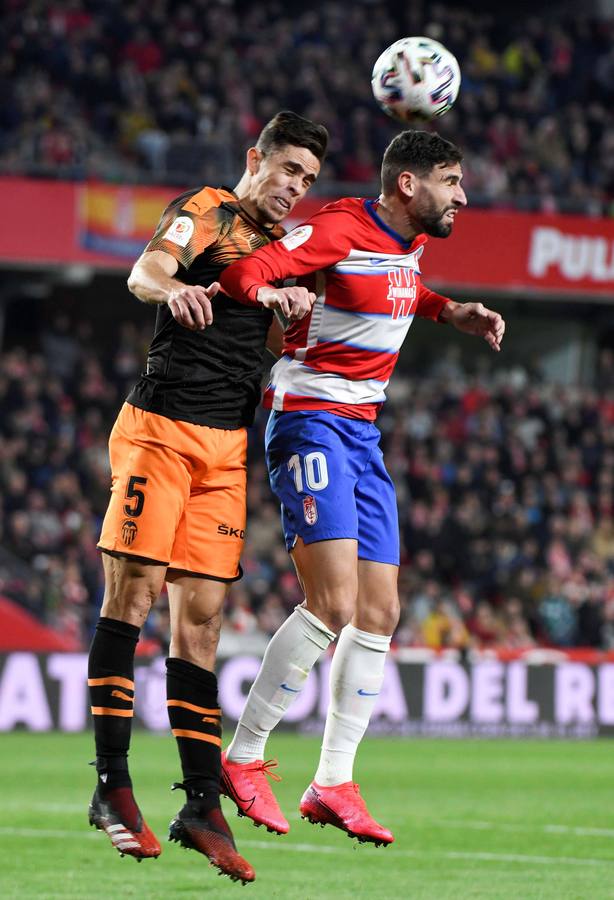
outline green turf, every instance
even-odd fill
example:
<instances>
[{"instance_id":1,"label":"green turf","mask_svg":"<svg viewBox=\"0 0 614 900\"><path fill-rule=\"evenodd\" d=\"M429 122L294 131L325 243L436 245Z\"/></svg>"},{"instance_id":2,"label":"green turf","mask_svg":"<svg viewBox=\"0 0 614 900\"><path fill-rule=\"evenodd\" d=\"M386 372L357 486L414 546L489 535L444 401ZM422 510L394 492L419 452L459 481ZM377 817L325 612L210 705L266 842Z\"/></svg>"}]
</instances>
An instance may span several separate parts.
<instances>
[{"instance_id":1,"label":"green turf","mask_svg":"<svg viewBox=\"0 0 614 900\"><path fill-rule=\"evenodd\" d=\"M407 898L411 900L499 900L597 900L614 897L614 747L608 742L445 741L374 739L363 742L356 774L373 813L396 833L396 844L388 849L357 846L338 830L317 828L299 819L296 805L313 771L317 755L317 741L284 735L273 737L268 749L280 759L284 782L274 787L291 823L290 835L277 838L234 816L232 806L224 800L240 848L257 870L257 883L244 887L217 876L200 855L165 842L161 859L140 864L129 858L121 859L103 835L86 826L86 810L94 779L86 763L93 756L89 736L10 734L0 736L0 897L5 898L166 898L210 900L223 897L285 898ZM178 775L172 739L136 733L131 760L138 801L160 839L183 797L167 790Z\"/></svg>"}]
</instances>

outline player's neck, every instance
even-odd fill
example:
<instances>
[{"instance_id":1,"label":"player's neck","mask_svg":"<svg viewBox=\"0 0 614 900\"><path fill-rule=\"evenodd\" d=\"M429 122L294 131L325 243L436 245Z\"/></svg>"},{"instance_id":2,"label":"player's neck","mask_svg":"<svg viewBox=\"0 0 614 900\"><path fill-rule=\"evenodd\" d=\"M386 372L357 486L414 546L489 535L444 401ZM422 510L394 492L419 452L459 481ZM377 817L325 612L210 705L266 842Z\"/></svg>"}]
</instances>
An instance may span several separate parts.
<instances>
[{"instance_id":1,"label":"player's neck","mask_svg":"<svg viewBox=\"0 0 614 900\"><path fill-rule=\"evenodd\" d=\"M259 226L264 229L272 229L275 223L269 221L265 221L261 212L257 206L246 196L242 196L235 190L242 211Z\"/></svg>"},{"instance_id":2,"label":"player's neck","mask_svg":"<svg viewBox=\"0 0 614 900\"><path fill-rule=\"evenodd\" d=\"M377 212L378 215L386 225L402 237L406 242L411 243L418 233L415 227L409 218L406 209L400 204L396 198L382 194L378 199Z\"/></svg>"},{"instance_id":3,"label":"player's neck","mask_svg":"<svg viewBox=\"0 0 614 900\"><path fill-rule=\"evenodd\" d=\"M242 208L247 215L262 227L267 228L272 228L275 223L263 220L263 216L261 211L249 197L249 191L251 183L251 178L248 172L244 174L234 189L234 192Z\"/></svg>"}]
</instances>

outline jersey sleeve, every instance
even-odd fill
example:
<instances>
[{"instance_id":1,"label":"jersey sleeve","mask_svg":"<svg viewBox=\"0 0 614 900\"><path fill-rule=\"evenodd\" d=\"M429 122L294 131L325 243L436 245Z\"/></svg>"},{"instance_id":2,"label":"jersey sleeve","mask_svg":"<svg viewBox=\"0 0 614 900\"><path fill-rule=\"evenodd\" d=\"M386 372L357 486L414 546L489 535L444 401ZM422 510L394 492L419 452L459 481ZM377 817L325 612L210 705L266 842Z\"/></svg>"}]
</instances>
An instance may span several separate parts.
<instances>
[{"instance_id":1,"label":"jersey sleeve","mask_svg":"<svg viewBox=\"0 0 614 900\"><path fill-rule=\"evenodd\" d=\"M188 209L171 204L163 213L154 235L145 248L145 251L161 250L173 256L185 269L189 269L195 259L219 239L222 220L217 206L211 206L202 213L197 214Z\"/></svg>"},{"instance_id":2,"label":"jersey sleeve","mask_svg":"<svg viewBox=\"0 0 614 900\"><path fill-rule=\"evenodd\" d=\"M348 234L351 217L342 211L325 207L303 224L295 228L280 240L256 251L226 268L220 278L222 290L236 300L251 305L257 304L256 295L262 286L274 286L277 282L290 277L300 277L328 267L347 257L351 244Z\"/></svg>"},{"instance_id":3,"label":"jersey sleeve","mask_svg":"<svg viewBox=\"0 0 614 900\"><path fill-rule=\"evenodd\" d=\"M440 295L421 284L416 313L420 317L431 319L437 321L442 310L450 298Z\"/></svg>"}]
</instances>

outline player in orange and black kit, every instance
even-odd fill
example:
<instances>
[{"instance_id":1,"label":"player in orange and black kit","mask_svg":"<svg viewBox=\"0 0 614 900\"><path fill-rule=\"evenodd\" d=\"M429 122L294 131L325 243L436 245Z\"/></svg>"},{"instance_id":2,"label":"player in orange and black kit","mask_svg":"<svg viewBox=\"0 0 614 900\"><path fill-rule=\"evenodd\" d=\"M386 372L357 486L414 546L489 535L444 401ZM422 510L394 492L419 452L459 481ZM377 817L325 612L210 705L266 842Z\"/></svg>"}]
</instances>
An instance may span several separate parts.
<instances>
[{"instance_id":1,"label":"player in orange and black kit","mask_svg":"<svg viewBox=\"0 0 614 900\"><path fill-rule=\"evenodd\" d=\"M165 211L153 239L134 266L127 285L141 301L158 304L156 327L145 370L120 411L109 440L112 475L111 497L100 539L105 576L105 596L89 657L88 679L95 734L98 781L89 812L90 822L105 831L118 851L141 859L160 855L160 844L143 819L134 798L127 764L134 699L134 654L141 627L166 580L171 618L171 640L167 669L167 703L171 729L176 738L181 762L186 803L170 824L170 838L203 853L223 873L245 882L255 879L253 868L238 853L219 803L221 724L214 665L223 605L229 584L240 577L239 561L246 523L246 432L260 398L260 385L267 335L270 342L274 307L292 320L306 315L314 298L299 290L274 297L266 310L246 306L218 292L216 278L226 265L284 234L280 223L316 180L327 145L327 129L290 112L282 112L264 128L255 147L248 149L245 171L235 190L205 188L180 195Z\"/></svg>"}]
</instances>

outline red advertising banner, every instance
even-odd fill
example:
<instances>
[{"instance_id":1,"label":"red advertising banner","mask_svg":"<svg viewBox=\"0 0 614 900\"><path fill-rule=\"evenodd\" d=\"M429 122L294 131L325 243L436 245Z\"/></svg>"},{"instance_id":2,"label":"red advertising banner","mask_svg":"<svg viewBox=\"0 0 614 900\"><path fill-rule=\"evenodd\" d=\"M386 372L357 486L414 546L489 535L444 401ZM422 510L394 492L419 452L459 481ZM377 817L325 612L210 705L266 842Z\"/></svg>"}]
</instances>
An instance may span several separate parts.
<instances>
[{"instance_id":1,"label":"red advertising banner","mask_svg":"<svg viewBox=\"0 0 614 900\"><path fill-rule=\"evenodd\" d=\"M574 295L614 301L614 220L571 216L473 210L464 210L458 215L452 236L446 241L431 239L423 257L424 280L469 289L476 288L516 293Z\"/></svg>"},{"instance_id":2,"label":"red advertising banner","mask_svg":"<svg viewBox=\"0 0 614 900\"><path fill-rule=\"evenodd\" d=\"M452 236L446 240L431 239L423 258L424 282L444 291L462 290L484 296L493 293L566 296L614 301L614 220L607 219L467 209L458 216ZM140 252L152 232L165 205L181 191L177 188L119 186L94 183L77 184L40 180L0 178L5 226L0 233L0 264L37 266L77 263L125 271ZM331 198L311 196L299 206L288 225L292 226L307 218Z\"/></svg>"},{"instance_id":3,"label":"red advertising banner","mask_svg":"<svg viewBox=\"0 0 614 900\"><path fill-rule=\"evenodd\" d=\"M170 200L179 193L178 189L119 186L93 183L77 184L65 182L11 178L0 178L0 188L5 226L0 232L0 263L37 266L73 263L89 264L97 268L127 270L150 236L163 209Z\"/></svg>"}]
</instances>

